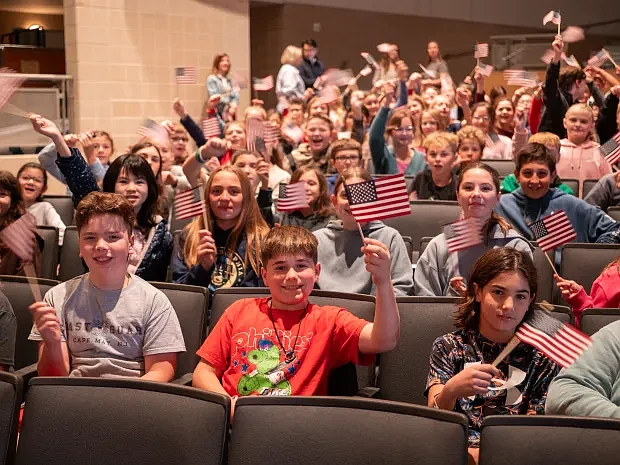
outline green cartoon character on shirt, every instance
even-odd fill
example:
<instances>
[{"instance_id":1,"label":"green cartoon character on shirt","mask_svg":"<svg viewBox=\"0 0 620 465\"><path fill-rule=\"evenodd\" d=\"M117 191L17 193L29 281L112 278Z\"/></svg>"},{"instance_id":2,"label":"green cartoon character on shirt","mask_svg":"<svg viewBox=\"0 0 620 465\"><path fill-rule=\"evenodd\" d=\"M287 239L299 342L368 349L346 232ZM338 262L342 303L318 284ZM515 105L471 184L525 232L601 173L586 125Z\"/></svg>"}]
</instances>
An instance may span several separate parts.
<instances>
[{"instance_id":1,"label":"green cartoon character on shirt","mask_svg":"<svg viewBox=\"0 0 620 465\"><path fill-rule=\"evenodd\" d=\"M291 395L291 386L288 380L295 373L297 369L295 362L287 363L280 363L280 350L270 340L262 339L257 344L258 348L249 352L247 360L256 367L253 371L245 375L240 379L237 389L239 395L244 396L253 394L286 396Z\"/></svg>"}]
</instances>

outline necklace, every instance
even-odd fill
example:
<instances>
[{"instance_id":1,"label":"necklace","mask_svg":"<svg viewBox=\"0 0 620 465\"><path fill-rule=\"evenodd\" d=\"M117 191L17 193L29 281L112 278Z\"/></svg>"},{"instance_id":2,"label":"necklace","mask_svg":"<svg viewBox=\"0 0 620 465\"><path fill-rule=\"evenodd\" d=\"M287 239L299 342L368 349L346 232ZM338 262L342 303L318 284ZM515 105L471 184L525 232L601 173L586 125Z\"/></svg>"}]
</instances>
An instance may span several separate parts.
<instances>
[{"instance_id":1,"label":"necklace","mask_svg":"<svg viewBox=\"0 0 620 465\"><path fill-rule=\"evenodd\" d=\"M299 335L302 321L305 315L310 304L309 301L306 306L299 320L297 333L291 349L288 351L286 351L275 326L275 322L272 316L272 301L270 298L269 303L269 317L271 322L278 342L282 350L285 355L285 363L288 364L292 362L296 359L295 352L294 354L296 344L298 340Z\"/></svg>"}]
</instances>

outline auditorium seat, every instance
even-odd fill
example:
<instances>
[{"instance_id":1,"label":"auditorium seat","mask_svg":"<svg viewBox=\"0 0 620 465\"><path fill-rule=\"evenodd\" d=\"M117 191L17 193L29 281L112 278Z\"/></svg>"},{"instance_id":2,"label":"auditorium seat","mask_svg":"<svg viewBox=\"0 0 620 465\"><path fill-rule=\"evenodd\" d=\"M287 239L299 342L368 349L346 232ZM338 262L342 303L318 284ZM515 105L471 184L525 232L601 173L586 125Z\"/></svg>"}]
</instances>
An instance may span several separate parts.
<instances>
[{"instance_id":1,"label":"auditorium seat","mask_svg":"<svg viewBox=\"0 0 620 465\"><path fill-rule=\"evenodd\" d=\"M49 465L64 465L69 463L95 465L108 465L119 462L136 464L163 465L177 464L190 465L219 465L223 463L230 412L230 398L223 395L177 385L123 378L108 379L96 378L41 377L31 380L16 457L14 465L30 465L38 463Z\"/></svg>"},{"instance_id":2,"label":"auditorium seat","mask_svg":"<svg viewBox=\"0 0 620 465\"><path fill-rule=\"evenodd\" d=\"M0 465L12 465L15 452L18 430L18 421L20 406L22 402L23 394L23 381L21 377L12 373L0 371Z\"/></svg>"},{"instance_id":3,"label":"auditorium seat","mask_svg":"<svg viewBox=\"0 0 620 465\"><path fill-rule=\"evenodd\" d=\"M7 298L11 304L17 320L17 332L15 352L15 371L36 363L38 359L38 347L36 342L27 340L33 324L32 316L27 307L36 302L26 277L0 275L1 291ZM38 279L37 282L41 292L41 296L44 297L46 292L60 282L46 279Z\"/></svg>"},{"instance_id":4,"label":"auditorium seat","mask_svg":"<svg viewBox=\"0 0 620 465\"><path fill-rule=\"evenodd\" d=\"M598 179L585 179L583 183L583 198L585 198L589 193L596 185L598 183Z\"/></svg>"},{"instance_id":5,"label":"auditorium seat","mask_svg":"<svg viewBox=\"0 0 620 465\"><path fill-rule=\"evenodd\" d=\"M69 226L74 224L74 217L75 213L73 201L71 196L65 195L42 195L42 200L51 204L59 215L65 226Z\"/></svg>"},{"instance_id":6,"label":"auditorium seat","mask_svg":"<svg viewBox=\"0 0 620 465\"><path fill-rule=\"evenodd\" d=\"M614 221L619 222L620 222L620 206L613 206L608 208L607 213Z\"/></svg>"},{"instance_id":7,"label":"auditorium seat","mask_svg":"<svg viewBox=\"0 0 620 465\"><path fill-rule=\"evenodd\" d=\"M185 352L179 353L175 376L180 384L187 384L191 378L183 375L192 374L200 359L196 353L206 338L207 314L209 296L207 288L202 287L171 283L151 282L151 284L163 292L169 299L177 315L181 328L186 348Z\"/></svg>"},{"instance_id":8,"label":"auditorium seat","mask_svg":"<svg viewBox=\"0 0 620 465\"><path fill-rule=\"evenodd\" d=\"M545 256L545 252L536 246L533 251L533 260L536 267L538 279L537 278L538 289L536 297L536 301L546 301L550 303L558 300L553 298L558 292L556 291L557 287L553 274L554 274L549 262ZM553 264L555 254L553 250L546 253L551 260Z\"/></svg>"},{"instance_id":9,"label":"auditorium seat","mask_svg":"<svg viewBox=\"0 0 620 465\"><path fill-rule=\"evenodd\" d=\"M344 308L356 316L370 322L374 321L375 299L372 295L352 294L328 291L314 290L308 299L311 303L322 306L334 306ZM269 293L269 288L221 288L216 290L213 297L209 325L209 332L215 326L226 309L238 300L246 298L267 297ZM374 367L356 366L357 372L357 386L353 386L353 382L349 382L348 370L346 365L338 373L334 372L334 379L342 379L341 383L347 382L348 386L344 388L344 392L352 394L356 392L358 387L363 388L374 385ZM330 395L335 395L339 383L330 381Z\"/></svg>"},{"instance_id":10,"label":"auditorium seat","mask_svg":"<svg viewBox=\"0 0 620 465\"><path fill-rule=\"evenodd\" d=\"M616 308L587 308L589 309L584 309L581 315L580 328L583 332L591 336L604 327L620 319L620 309Z\"/></svg>"},{"instance_id":11,"label":"auditorium seat","mask_svg":"<svg viewBox=\"0 0 620 465\"><path fill-rule=\"evenodd\" d=\"M59 232L57 228L50 226L37 226L37 232L44 242L44 247L41 256L41 260L39 277L47 279L56 279L57 271L59 260L59 247L58 243L59 237Z\"/></svg>"},{"instance_id":12,"label":"auditorium seat","mask_svg":"<svg viewBox=\"0 0 620 465\"><path fill-rule=\"evenodd\" d=\"M79 241L77 228L74 226L68 226L65 231L63 242L60 253L60 265L58 279L62 281L66 281L87 272L87 271L79 255Z\"/></svg>"},{"instance_id":13,"label":"auditorium seat","mask_svg":"<svg viewBox=\"0 0 620 465\"><path fill-rule=\"evenodd\" d=\"M582 285L587 293L589 293L594 282L608 264L618 258L619 250L617 245L613 244L570 243L563 246L562 250L561 261L559 272L563 279L572 280ZM560 300L556 299L556 303L562 303Z\"/></svg>"},{"instance_id":14,"label":"auditorium seat","mask_svg":"<svg viewBox=\"0 0 620 465\"><path fill-rule=\"evenodd\" d=\"M537 415L503 415L486 417L482 422L479 465L547 465L551 464L574 465L592 464L601 465L616 465L618 461L618 444L620 440L620 420L614 419Z\"/></svg>"},{"instance_id":15,"label":"auditorium seat","mask_svg":"<svg viewBox=\"0 0 620 465\"><path fill-rule=\"evenodd\" d=\"M457 202L449 201L442 201L420 200L411 202L411 215L385 219L385 224L394 228L403 236L411 237L414 256L419 252L420 242L423 237L433 237L443 232L443 225L457 220L461 212L461 208Z\"/></svg>"},{"instance_id":16,"label":"auditorium seat","mask_svg":"<svg viewBox=\"0 0 620 465\"><path fill-rule=\"evenodd\" d=\"M482 162L487 165L490 166L496 170L501 178L504 178L510 174L514 174L515 168L515 164L513 160L501 160L487 159L483 159Z\"/></svg>"},{"instance_id":17,"label":"auditorium seat","mask_svg":"<svg viewBox=\"0 0 620 465\"><path fill-rule=\"evenodd\" d=\"M574 193L574 196L578 197L579 195L579 180L575 179L562 179L561 182L567 186L571 188Z\"/></svg>"},{"instance_id":18,"label":"auditorium seat","mask_svg":"<svg viewBox=\"0 0 620 465\"><path fill-rule=\"evenodd\" d=\"M468 422L463 414L412 405L357 398L309 397L266 397L252 396L241 398L237 401L229 451L229 465L250 465L259 461L265 464L288 463L305 464L364 465L397 465L406 464L445 465L465 465L467 461Z\"/></svg>"},{"instance_id":19,"label":"auditorium seat","mask_svg":"<svg viewBox=\"0 0 620 465\"><path fill-rule=\"evenodd\" d=\"M401 326L400 337L396 348L380 355L380 363L378 379L379 397L387 400L412 403L423 405L427 404L424 394L429 367L429 358L433 344L436 338L455 330L453 315L458 299L450 297L398 297L397 301L400 315Z\"/></svg>"}]
</instances>

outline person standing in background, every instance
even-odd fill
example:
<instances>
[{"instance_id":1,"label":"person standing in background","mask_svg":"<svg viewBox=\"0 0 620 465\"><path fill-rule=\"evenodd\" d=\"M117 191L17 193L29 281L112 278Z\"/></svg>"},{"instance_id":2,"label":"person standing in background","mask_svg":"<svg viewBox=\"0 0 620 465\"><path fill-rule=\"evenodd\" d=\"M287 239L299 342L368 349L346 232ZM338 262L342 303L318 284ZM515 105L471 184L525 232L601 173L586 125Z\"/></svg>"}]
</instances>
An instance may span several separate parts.
<instances>
[{"instance_id":1,"label":"person standing in background","mask_svg":"<svg viewBox=\"0 0 620 465\"><path fill-rule=\"evenodd\" d=\"M314 86L315 82L324 72L324 64L317 58L318 48L316 41L313 39L309 39L302 42L302 48L303 58L299 68L300 74L306 88L311 88Z\"/></svg>"}]
</instances>

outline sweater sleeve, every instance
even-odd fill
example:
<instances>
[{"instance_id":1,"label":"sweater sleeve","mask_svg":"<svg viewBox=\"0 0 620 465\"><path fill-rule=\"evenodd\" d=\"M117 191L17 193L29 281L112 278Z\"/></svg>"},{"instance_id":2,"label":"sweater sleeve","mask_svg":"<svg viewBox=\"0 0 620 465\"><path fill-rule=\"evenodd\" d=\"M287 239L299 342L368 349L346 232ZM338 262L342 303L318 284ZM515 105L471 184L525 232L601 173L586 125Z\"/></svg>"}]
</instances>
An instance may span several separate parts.
<instances>
[{"instance_id":1,"label":"sweater sleeve","mask_svg":"<svg viewBox=\"0 0 620 465\"><path fill-rule=\"evenodd\" d=\"M385 149L385 138L384 134L389 114L389 109L385 107L381 107L375 117L370 127L369 134L369 145L372 159L376 174L387 174L387 167Z\"/></svg>"},{"instance_id":2,"label":"sweater sleeve","mask_svg":"<svg viewBox=\"0 0 620 465\"><path fill-rule=\"evenodd\" d=\"M399 81L399 95L395 107L396 108L407 105L408 99L408 91L406 81Z\"/></svg>"},{"instance_id":3,"label":"sweater sleeve","mask_svg":"<svg viewBox=\"0 0 620 465\"><path fill-rule=\"evenodd\" d=\"M551 383L546 402L546 413L579 416L589 416L609 418L620 418L620 407L611 400L612 396L617 395L617 378L620 371L620 340L615 333L620 327L617 322L600 330L593 338L592 346L588 349L569 367L563 370Z\"/></svg>"},{"instance_id":4,"label":"sweater sleeve","mask_svg":"<svg viewBox=\"0 0 620 465\"><path fill-rule=\"evenodd\" d=\"M56 149L54 143L51 143L46 146L39 152L38 157L39 162L44 169L51 175L55 178L62 183L66 185L66 181L64 176L59 168L56 164L57 154Z\"/></svg>"},{"instance_id":5,"label":"sweater sleeve","mask_svg":"<svg viewBox=\"0 0 620 465\"><path fill-rule=\"evenodd\" d=\"M596 129L600 139L601 144L603 144L609 140L619 129L616 120L616 116L620 99L616 96L610 93L605 100L605 104L600 109L600 111Z\"/></svg>"},{"instance_id":6,"label":"sweater sleeve","mask_svg":"<svg viewBox=\"0 0 620 465\"><path fill-rule=\"evenodd\" d=\"M180 120L181 123L195 142L198 147L200 147L206 143L206 140L202 131L200 128L191 117L188 113L187 115Z\"/></svg>"},{"instance_id":7,"label":"sweater sleeve","mask_svg":"<svg viewBox=\"0 0 620 465\"><path fill-rule=\"evenodd\" d=\"M394 230L394 236L389 246L391 261L391 278L395 293L398 296L407 296L411 290L413 285L413 276L410 257L408 255L405 243L401 236Z\"/></svg>"},{"instance_id":8,"label":"sweater sleeve","mask_svg":"<svg viewBox=\"0 0 620 465\"><path fill-rule=\"evenodd\" d=\"M417 262L414 275L414 296L443 296L444 294L440 281L439 270L439 266L437 263L437 255L438 253L436 241L431 241Z\"/></svg>"},{"instance_id":9,"label":"sweater sleeve","mask_svg":"<svg viewBox=\"0 0 620 465\"><path fill-rule=\"evenodd\" d=\"M65 177L68 186L73 194L73 202L76 207L83 198L91 192L100 191L96 180L90 168L78 149L70 148L71 156L67 157L57 157L56 164Z\"/></svg>"},{"instance_id":10,"label":"sweater sleeve","mask_svg":"<svg viewBox=\"0 0 620 465\"><path fill-rule=\"evenodd\" d=\"M615 186L615 180L612 176L611 181L607 175L601 179L599 179L597 183L583 200L592 206L599 207L602 211L606 212L610 205L613 195L612 190Z\"/></svg>"},{"instance_id":11,"label":"sweater sleeve","mask_svg":"<svg viewBox=\"0 0 620 465\"><path fill-rule=\"evenodd\" d=\"M46 205L45 208L45 225L52 226L57 228L59 232L59 246L62 246L63 242L64 235L66 228L66 226L57 212L52 205L47 202L42 202Z\"/></svg>"},{"instance_id":12,"label":"sweater sleeve","mask_svg":"<svg viewBox=\"0 0 620 465\"><path fill-rule=\"evenodd\" d=\"M209 75L207 79L207 84L206 82L207 87L208 97L211 97L215 95L219 95L221 94L217 77L213 75Z\"/></svg>"}]
</instances>

